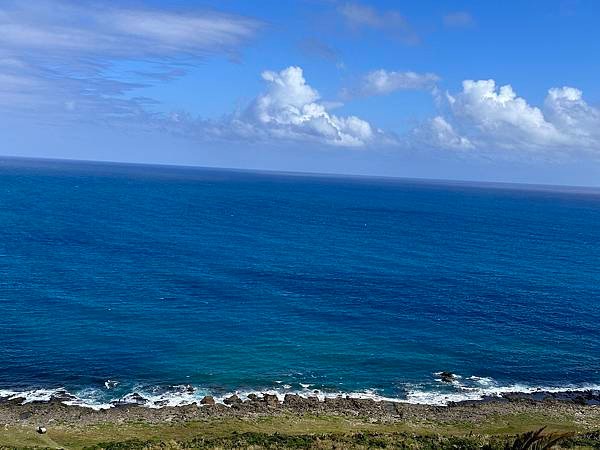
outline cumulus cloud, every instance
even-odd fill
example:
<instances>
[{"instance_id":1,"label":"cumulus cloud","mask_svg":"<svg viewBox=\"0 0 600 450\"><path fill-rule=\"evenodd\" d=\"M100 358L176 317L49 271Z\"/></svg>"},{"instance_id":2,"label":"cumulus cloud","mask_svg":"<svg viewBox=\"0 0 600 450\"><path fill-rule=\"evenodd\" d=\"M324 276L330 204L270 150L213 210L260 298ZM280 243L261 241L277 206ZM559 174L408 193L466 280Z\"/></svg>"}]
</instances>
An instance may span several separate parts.
<instances>
[{"instance_id":1,"label":"cumulus cloud","mask_svg":"<svg viewBox=\"0 0 600 450\"><path fill-rule=\"evenodd\" d=\"M357 93L361 95L385 95L400 90L425 90L432 89L439 80L438 76L432 73L425 73L390 71L379 69L368 73L363 78Z\"/></svg>"},{"instance_id":2,"label":"cumulus cloud","mask_svg":"<svg viewBox=\"0 0 600 450\"><path fill-rule=\"evenodd\" d=\"M461 91L455 94L446 94L446 112L417 128L413 133L418 142L441 148L503 153L509 155L527 154L550 155L584 152L600 155L600 110L586 103L580 90L571 87L553 88L549 90L542 108L530 105L524 98L518 96L510 85L497 86L495 80L464 80Z\"/></svg>"},{"instance_id":3,"label":"cumulus cloud","mask_svg":"<svg viewBox=\"0 0 600 450\"><path fill-rule=\"evenodd\" d=\"M262 78L265 83L265 90L254 98L247 107L229 116L216 120L194 119L185 114L174 114L165 125L171 131L204 140L239 141L248 142L266 142L311 143L317 145L363 148L371 145L394 142L394 137L384 133L363 119L351 115L345 116L333 114L330 109L341 105L323 101L318 91L309 85L305 80L302 68L293 65L278 72L272 71L263 71Z\"/></svg>"},{"instance_id":4,"label":"cumulus cloud","mask_svg":"<svg viewBox=\"0 0 600 450\"><path fill-rule=\"evenodd\" d=\"M340 14L350 28L354 30L371 29L379 31L406 44L412 45L420 43L420 39L416 32L405 17L397 11L394 10L380 11L370 6L355 2L348 2L341 5L338 9Z\"/></svg>"},{"instance_id":5,"label":"cumulus cloud","mask_svg":"<svg viewBox=\"0 0 600 450\"><path fill-rule=\"evenodd\" d=\"M562 137L554 125L546 120L541 110L528 104L526 100L517 96L512 87L508 85L497 87L494 80L483 80L479 81L465 80L463 84L463 91L455 95L448 95L448 99L453 115L459 123L470 128L472 133L477 133L483 138L494 141L498 146L511 148L520 146L535 147L543 147L555 145L561 143Z\"/></svg>"},{"instance_id":6,"label":"cumulus cloud","mask_svg":"<svg viewBox=\"0 0 600 450\"><path fill-rule=\"evenodd\" d=\"M253 101L241 119L261 131L280 138L299 140L311 140L329 144L344 146L363 146L373 139L377 133L368 122L354 116L341 117L333 114L328 111L325 103L321 102L319 93L306 82L301 68L292 66L278 72L268 71L263 72L262 77L266 84L266 90Z\"/></svg>"},{"instance_id":7,"label":"cumulus cloud","mask_svg":"<svg viewBox=\"0 0 600 450\"><path fill-rule=\"evenodd\" d=\"M588 148L597 148L600 152L600 110L587 104L583 98L583 94L581 90L572 87L550 88L544 104L544 111L547 118L562 133L569 136L571 140L578 141L581 146Z\"/></svg>"},{"instance_id":8,"label":"cumulus cloud","mask_svg":"<svg viewBox=\"0 0 600 450\"><path fill-rule=\"evenodd\" d=\"M473 143L467 138L458 134L450 123L445 120L442 116L436 116L413 130L409 139L421 145L425 145L432 148L439 148L455 150L470 150L474 148Z\"/></svg>"}]
</instances>

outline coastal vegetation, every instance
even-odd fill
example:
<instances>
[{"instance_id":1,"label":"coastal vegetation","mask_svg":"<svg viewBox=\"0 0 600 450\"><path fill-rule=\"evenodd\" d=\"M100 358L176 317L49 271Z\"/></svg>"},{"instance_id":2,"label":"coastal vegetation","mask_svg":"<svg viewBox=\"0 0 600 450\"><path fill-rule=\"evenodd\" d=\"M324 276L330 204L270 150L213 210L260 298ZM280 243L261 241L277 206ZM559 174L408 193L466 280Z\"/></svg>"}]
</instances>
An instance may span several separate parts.
<instances>
[{"instance_id":1,"label":"coastal vegetation","mask_svg":"<svg viewBox=\"0 0 600 450\"><path fill-rule=\"evenodd\" d=\"M500 449L507 450L561 448L583 448L600 449L600 410L597 406L555 401L538 402L526 400L481 402L443 407L340 399L334 405L320 402L312 407L281 403L269 406L260 398L229 407L219 404L199 407L194 405L153 409L136 406L126 406L97 411L55 403L32 404L0 403L0 449L31 449L35 448L112 450L195 449L306 449L310 448L331 449L401 448L414 449ZM45 427L44 434L38 431L40 424Z\"/></svg>"}]
</instances>

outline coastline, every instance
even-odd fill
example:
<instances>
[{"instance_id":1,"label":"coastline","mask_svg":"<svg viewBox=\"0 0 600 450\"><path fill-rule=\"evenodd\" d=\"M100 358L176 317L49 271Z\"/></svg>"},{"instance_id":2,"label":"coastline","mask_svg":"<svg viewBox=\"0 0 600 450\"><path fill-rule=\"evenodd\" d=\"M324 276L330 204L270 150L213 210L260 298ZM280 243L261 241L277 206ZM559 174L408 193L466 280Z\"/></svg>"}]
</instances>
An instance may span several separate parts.
<instances>
[{"instance_id":1,"label":"coastline","mask_svg":"<svg viewBox=\"0 0 600 450\"><path fill-rule=\"evenodd\" d=\"M135 405L150 408L177 407L194 405L201 406L206 396L213 398L217 404L227 404L228 397L235 396L244 401L266 394L276 398L281 404L289 396L297 396L322 402L343 398L418 405L445 406L456 404L495 401L504 401L508 399L572 401L582 404L600 405L600 386L595 384L559 387L532 387L518 384L505 386L489 385L478 387L467 386L460 381L462 377L453 373L451 379L444 381L438 379L437 390L409 390L404 397L392 397L383 395L372 389L352 392L336 392L319 390L308 384L301 384L301 389L294 389L287 384L277 388L268 388L256 390L246 389L231 391L205 389L188 384L165 386L146 386L140 385L119 393L113 390L120 384L116 381L106 380L104 388L87 388L80 391L70 391L63 387L22 389L18 390L0 389L0 403L13 402L24 404L54 402L97 410L109 409L126 405ZM492 380L483 377L482 381Z\"/></svg>"},{"instance_id":2,"label":"coastline","mask_svg":"<svg viewBox=\"0 0 600 450\"><path fill-rule=\"evenodd\" d=\"M426 405L345 397L318 399L289 394L281 401L273 394L253 395L243 401L240 397L227 398L226 404L204 400L210 404L155 408L123 403L110 408L97 410L79 406L65 405L61 399L56 398L49 401L22 403L22 399L2 400L0 404L0 446L29 447L81 448L108 442L127 442L134 440L161 442L165 439L174 439L182 442L202 436L229 439L244 433L260 433L265 436L282 433L291 436L312 436L316 435L354 436L358 433L373 433L392 439L404 439L404 432L425 437L435 435L445 439L457 437L487 439L510 436L544 427L553 432L572 432L600 445L600 393L592 391L524 394L516 393L475 401L451 403L447 406ZM49 433L42 435L34 432L37 426L45 426ZM106 443L97 448L108 448ZM231 448L224 445L219 448Z\"/></svg>"}]
</instances>

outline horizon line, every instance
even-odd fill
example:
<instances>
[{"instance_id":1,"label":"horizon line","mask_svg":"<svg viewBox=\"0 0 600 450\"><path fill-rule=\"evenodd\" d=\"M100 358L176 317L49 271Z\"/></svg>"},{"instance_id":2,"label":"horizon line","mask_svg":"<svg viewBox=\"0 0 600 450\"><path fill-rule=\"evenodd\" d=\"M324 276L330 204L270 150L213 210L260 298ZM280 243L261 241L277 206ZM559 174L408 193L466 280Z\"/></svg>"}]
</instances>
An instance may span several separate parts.
<instances>
[{"instance_id":1,"label":"horizon line","mask_svg":"<svg viewBox=\"0 0 600 450\"><path fill-rule=\"evenodd\" d=\"M490 187L503 188L518 187L529 188L523 190L554 191L561 189L573 192L579 190L596 192L600 191L600 186L559 184L534 183L511 181L481 180L450 178L437 178L366 174L348 173L302 171L271 169L228 167L187 164L141 162L106 160L84 159L11 155L0 155L0 160L13 160L40 161L62 163L78 163L134 166L178 169L205 169L236 172L256 173L305 177L376 179L394 181L414 181L435 184L486 185Z\"/></svg>"}]
</instances>

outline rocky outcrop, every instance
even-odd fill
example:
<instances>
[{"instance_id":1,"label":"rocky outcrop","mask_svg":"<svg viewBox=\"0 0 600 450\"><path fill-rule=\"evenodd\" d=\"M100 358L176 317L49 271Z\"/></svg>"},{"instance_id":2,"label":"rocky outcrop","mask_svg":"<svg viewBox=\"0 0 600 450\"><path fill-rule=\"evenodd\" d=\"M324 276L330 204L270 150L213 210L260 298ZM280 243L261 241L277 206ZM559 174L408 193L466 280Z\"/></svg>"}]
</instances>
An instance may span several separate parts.
<instances>
[{"instance_id":1,"label":"rocky outcrop","mask_svg":"<svg viewBox=\"0 0 600 450\"><path fill-rule=\"evenodd\" d=\"M452 383L455 379L456 377L452 372L444 371L440 373L440 377L441 381L447 383Z\"/></svg>"},{"instance_id":2,"label":"rocky outcrop","mask_svg":"<svg viewBox=\"0 0 600 450\"><path fill-rule=\"evenodd\" d=\"M215 401L214 397L210 396L206 396L201 399L200 404L205 405L215 405L216 401Z\"/></svg>"},{"instance_id":3,"label":"rocky outcrop","mask_svg":"<svg viewBox=\"0 0 600 450\"><path fill-rule=\"evenodd\" d=\"M279 406L279 401L277 396L272 394L263 394L263 401L268 407L275 408Z\"/></svg>"},{"instance_id":4,"label":"rocky outcrop","mask_svg":"<svg viewBox=\"0 0 600 450\"><path fill-rule=\"evenodd\" d=\"M238 405L243 403L239 396L236 394L233 395L223 400L223 403L227 405Z\"/></svg>"}]
</instances>

